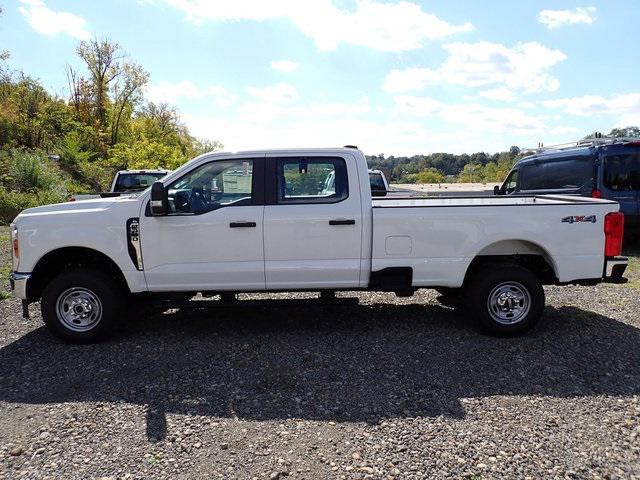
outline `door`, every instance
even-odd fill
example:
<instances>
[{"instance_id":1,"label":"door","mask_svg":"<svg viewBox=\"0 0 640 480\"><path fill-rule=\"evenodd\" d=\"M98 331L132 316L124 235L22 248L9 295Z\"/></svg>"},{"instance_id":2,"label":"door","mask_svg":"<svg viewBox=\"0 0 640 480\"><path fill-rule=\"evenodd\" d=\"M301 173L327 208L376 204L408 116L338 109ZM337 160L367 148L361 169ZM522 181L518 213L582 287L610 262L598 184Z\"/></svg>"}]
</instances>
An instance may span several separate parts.
<instances>
[{"instance_id":1,"label":"door","mask_svg":"<svg viewBox=\"0 0 640 480\"><path fill-rule=\"evenodd\" d=\"M601 186L603 197L612 200L617 201L620 205L620 211L624 213L627 217L627 224L632 216L635 221L640 213L640 152L629 147L622 147L626 150L621 150L616 154L607 154L602 157L602 176Z\"/></svg>"},{"instance_id":2,"label":"door","mask_svg":"<svg viewBox=\"0 0 640 480\"><path fill-rule=\"evenodd\" d=\"M350 288L359 287L362 226L362 214L361 195L354 158L328 157L268 157L265 189L266 199L264 222L266 289L303 289Z\"/></svg>"},{"instance_id":3,"label":"door","mask_svg":"<svg viewBox=\"0 0 640 480\"><path fill-rule=\"evenodd\" d=\"M161 217L141 216L141 238L145 277L150 291L254 290L265 289L263 241L263 218L264 210L263 187L263 175L264 159L242 158L214 160L198 166L180 178L168 184L169 214Z\"/></svg>"}]
</instances>

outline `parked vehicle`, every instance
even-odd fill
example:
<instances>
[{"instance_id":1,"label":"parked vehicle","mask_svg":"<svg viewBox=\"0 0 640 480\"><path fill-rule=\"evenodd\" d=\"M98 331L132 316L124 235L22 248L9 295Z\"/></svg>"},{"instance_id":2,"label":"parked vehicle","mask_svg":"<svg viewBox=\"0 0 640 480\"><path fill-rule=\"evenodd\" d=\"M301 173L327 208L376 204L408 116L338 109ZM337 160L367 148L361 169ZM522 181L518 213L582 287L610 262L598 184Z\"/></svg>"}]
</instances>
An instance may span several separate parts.
<instances>
[{"instance_id":1,"label":"parked vehicle","mask_svg":"<svg viewBox=\"0 0 640 480\"><path fill-rule=\"evenodd\" d=\"M97 194L81 194L73 196L71 200L75 201L118 196L125 194L138 193L144 190L150 186L156 181L167 175L171 171L162 169L148 169L146 170L124 170L117 172L113 180L110 191Z\"/></svg>"},{"instance_id":2,"label":"parked vehicle","mask_svg":"<svg viewBox=\"0 0 640 480\"><path fill-rule=\"evenodd\" d=\"M369 177L371 189L372 196L386 196L390 190L386 177L381 170L369 170Z\"/></svg>"},{"instance_id":3,"label":"parked vehicle","mask_svg":"<svg viewBox=\"0 0 640 480\"><path fill-rule=\"evenodd\" d=\"M388 182L383 172L379 170L368 170L371 192L372 196L386 196L389 191L390 191ZM335 189L335 170L334 172L330 172L326 179L324 184L326 190Z\"/></svg>"},{"instance_id":4,"label":"parked vehicle","mask_svg":"<svg viewBox=\"0 0 640 480\"><path fill-rule=\"evenodd\" d=\"M535 154L525 157L516 163L501 187L495 189L494 193L501 195L557 194L586 196L613 200L619 203L621 212L625 214L625 230L637 232L640 228L640 139L598 138L583 140L568 147L539 149Z\"/></svg>"},{"instance_id":5,"label":"parked vehicle","mask_svg":"<svg viewBox=\"0 0 640 480\"><path fill-rule=\"evenodd\" d=\"M71 342L87 342L101 338L124 313L125 300L129 294L180 292L218 294L242 292L367 290L388 291L410 297L418 288L446 288L464 292L466 305L486 330L499 335L519 334L535 324L544 310L544 284L592 284L621 281L628 261L621 257L623 218L616 201L566 196L532 196L444 198L372 198L366 159L357 148L336 149L259 151L203 154L171 173L139 195L44 206L25 210L12 222L13 266L11 284L15 295L26 303L40 299L43 320L53 333ZM326 185L330 175L334 177L333 188Z\"/></svg>"}]
</instances>

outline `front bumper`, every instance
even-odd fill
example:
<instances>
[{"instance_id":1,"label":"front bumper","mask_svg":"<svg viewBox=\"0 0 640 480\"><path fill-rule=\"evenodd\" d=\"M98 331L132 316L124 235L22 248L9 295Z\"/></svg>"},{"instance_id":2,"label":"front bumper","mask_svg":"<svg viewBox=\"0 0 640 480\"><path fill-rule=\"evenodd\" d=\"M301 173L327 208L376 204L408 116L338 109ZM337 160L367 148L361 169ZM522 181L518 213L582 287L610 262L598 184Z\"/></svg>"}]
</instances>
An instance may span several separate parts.
<instances>
[{"instance_id":1,"label":"front bumper","mask_svg":"<svg viewBox=\"0 0 640 480\"><path fill-rule=\"evenodd\" d=\"M10 284L12 292L14 297L24 300L28 299L27 298L27 284L32 274L27 273L11 272L9 276Z\"/></svg>"},{"instance_id":2,"label":"front bumper","mask_svg":"<svg viewBox=\"0 0 640 480\"><path fill-rule=\"evenodd\" d=\"M628 263L628 259L625 257L608 257L605 261L604 277L604 281L608 283L624 283L628 280L623 276L627 267Z\"/></svg>"}]
</instances>

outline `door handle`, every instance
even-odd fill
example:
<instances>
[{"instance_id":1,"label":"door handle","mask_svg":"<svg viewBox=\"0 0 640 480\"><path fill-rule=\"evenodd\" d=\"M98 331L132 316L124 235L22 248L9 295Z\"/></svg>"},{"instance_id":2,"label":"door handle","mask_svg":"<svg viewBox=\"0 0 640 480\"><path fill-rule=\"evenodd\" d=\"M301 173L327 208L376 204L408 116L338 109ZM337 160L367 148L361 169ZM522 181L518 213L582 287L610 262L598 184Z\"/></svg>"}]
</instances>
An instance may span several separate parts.
<instances>
[{"instance_id":1,"label":"door handle","mask_svg":"<svg viewBox=\"0 0 640 480\"><path fill-rule=\"evenodd\" d=\"M256 222L232 222L229 224L230 228L252 228L256 227Z\"/></svg>"},{"instance_id":2,"label":"door handle","mask_svg":"<svg viewBox=\"0 0 640 480\"><path fill-rule=\"evenodd\" d=\"M355 220L353 219L335 219L329 221L329 225L333 226L342 225L355 225Z\"/></svg>"}]
</instances>

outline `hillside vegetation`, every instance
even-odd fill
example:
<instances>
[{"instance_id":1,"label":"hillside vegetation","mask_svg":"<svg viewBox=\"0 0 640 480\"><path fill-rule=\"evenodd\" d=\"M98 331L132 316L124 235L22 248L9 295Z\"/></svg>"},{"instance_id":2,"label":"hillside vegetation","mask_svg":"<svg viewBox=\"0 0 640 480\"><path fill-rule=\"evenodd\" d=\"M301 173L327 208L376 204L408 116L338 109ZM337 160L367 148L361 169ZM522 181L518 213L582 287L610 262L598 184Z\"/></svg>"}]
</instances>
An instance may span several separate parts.
<instances>
[{"instance_id":1,"label":"hillside vegetation","mask_svg":"<svg viewBox=\"0 0 640 480\"><path fill-rule=\"evenodd\" d=\"M10 222L21 209L46 203L65 201L73 193L82 193L107 189L115 172L121 169L162 167L173 169L200 153L221 148L221 143L196 139L191 135L173 106L148 102L143 95L150 75L139 65L128 58L116 42L95 39L78 43L76 51L84 66L80 72L66 66L68 97L61 98L48 92L39 81L25 73L8 67L9 52L0 52L0 223Z\"/></svg>"}]
</instances>

